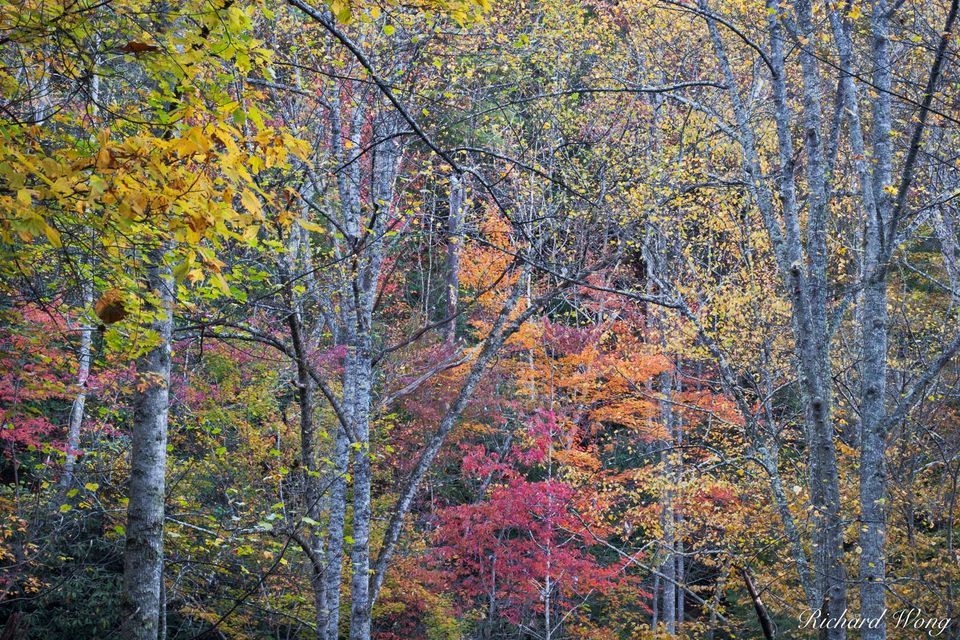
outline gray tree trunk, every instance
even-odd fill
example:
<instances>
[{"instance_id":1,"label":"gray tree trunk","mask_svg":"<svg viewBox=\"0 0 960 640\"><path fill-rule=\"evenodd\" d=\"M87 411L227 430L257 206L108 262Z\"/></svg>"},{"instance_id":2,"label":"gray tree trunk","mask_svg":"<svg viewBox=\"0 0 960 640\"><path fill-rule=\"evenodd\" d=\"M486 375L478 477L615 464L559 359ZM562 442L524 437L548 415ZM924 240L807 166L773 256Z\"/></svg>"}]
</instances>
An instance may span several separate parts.
<instances>
[{"instance_id":1,"label":"gray tree trunk","mask_svg":"<svg viewBox=\"0 0 960 640\"><path fill-rule=\"evenodd\" d=\"M668 487L661 498L662 515L661 524L663 531L662 547L666 550L666 556L660 570L664 577L662 619L668 635L676 634L677 616L676 604L677 598L676 571L677 559L675 554L676 542L676 516L673 504L673 488ZM665 450L661 456L664 476L670 484L676 480L672 460L673 428L672 392L673 375L670 371L660 375L660 393L662 398L660 409L660 422L669 436L661 442Z\"/></svg>"},{"instance_id":2,"label":"gray tree trunk","mask_svg":"<svg viewBox=\"0 0 960 640\"><path fill-rule=\"evenodd\" d=\"M357 439L353 451L353 518L351 558L351 611L350 640L370 640L372 617L370 595L370 539L372 470L370 460L370 434L369 425L370 395L372 391L372 371L370 365L370 348L369 337L365 336L361 341L357 361L356 404L354 415L354 434Z\"/></svg>"},{"instance_id":3,"label":"gray tree trunk","mask_svg":"<svg viewBox=\"0 0 960 640\"><path fill-rule=\"evenodd\" d=\"M863 353L859 443L860 447L860 490L861 514L860 541L861 617L882 620L875 628L863 628L861 637L877 640L886 639L886 624L882 617L885 600L883 580L885 576L884 529L885 516L883 504L886 480L885 448L880 426L885 417L887 336L886 281L880 279L866 284L859 316ZM857 88L852 78L853 50L849 24L845 24L836 11L831 11L830 19L843 73L841 80L854 165L860 185L861 206L866 222L861 278L869 280L881 262L884 228L878 206L888 210L887 196L874 182L877 178L887 183L891 174L889 93L877 98L874 109L874 172L870 173L860 115ZM872 20L874 31L874 53L877 63L886 64L888 46L884 16L876 15L877 11L887 11L875 6ZM889 71L879 71L875 79L889 87Z\"/></svg>"},{"instance_id":4,"label":"gray tree trunk","mask_svg":"<svg viewBox=\"0 0 960 640\"><path fill-rule=\"evenodd\" d=\"M821 108L823 97L817 58L808 46L799 49L803 90L802 104L808 192L806 238L808 303L810 319L809 334L800 337L811 343L811 352L808 413L816 434L819 475L812 480L822 486L824 508L823 531L818 541L818 555L822 555L820 563L823 573L823 591L830 617L838 620L847 608L846 591L846 572L842 563L843 525L840 513L839 473L837 466L832 415L832 369L828 327L827 222L827 192L828 184L826 152L822 137L823 119ZM805 40L815 38L810 0L798 0L794 3L799 37ZM845 629L832 629L828 634L830 638L845 638Z\"/></svg>"},{"instance_id":5,"label":"gray tree trunk","mask_svg":"<svg viewBox=\"0 0 960 640\"><path fill-rule=\"evenodd\" d=\"M327 614L326 630L321 635L327 640L339 640L340 593L343 561L347 502L347 477L349 470L350 446L356 430L354 415L357 395L357 381L358 301L355 295L354 286L359 274L358 257L354 253L359 247L361 210L359 191L361 162L356 162L356 154L347 150L343 140L343 124L340 112L345 108L350 115L348 133L352 142L359 139L366 113L362 95L357 97L358 103L351 106L337 87L330 103L336 106L331 111L331 146L338 163L347 169L337 172L337 190L339 195L343 228L346 238L334 248L343 266L341 270L339 333L346 350L343 367L341 405L347 424L338 428L334 446L330 485L329 510L326 537L326 568L323 585Z\"/></svg>"},{"instance_id":6,"label":"gray tree trunk","mask_svg":"<svg viewBox=\"0 0 960 640\"><path fill-rule=\"evenodd\" d=\"M345 429L339 427L334 444L332 476L329 492L330 508L326 531L326 563L323 584L324 595L322 600L326 608L326 621L323 630L318 629L318 637L322 640L338 640L340 601L340 588L342 568L345 522L345 512L347 484L346 479L349 460L349 440ZM351 414L344 403L344 409L348 419Z\"/></svg>"},{"instance_id":7,"label":"gray tree trunk","mask_svg":"<svg viewBox=\"0 0 960 640\"><path fill-rule=\"evenodd\" d=\"M707 24L732 104L744 157L743 166L744 174L769 236L780 274L792 306L794 348L799 367L808 455L808 475L815 530L814 553L817 599L823 598L825 611L832 617L840 617L846 607L845 571L842 562L842 521L840 515L839 482L832 419L832 377L828 331L826 256L826 190L827 184L825 150L821 139L820 86L816 60L804 47L800 53L803 85L803 115L808 188L806 236L803 232L796 191L790 109L787 96L782 7L772 0L767 3L771 54L764 59L772 76L774 114L780 159L779 174L779 194L782 207L782 222L775 209L773 193L764 178L750 117L741 97L717 24L704 0L698 5L707 15ZM801 0L794 5L801 34L810 31L810 5ZM845 638L845 629L830 629L827 636L833 640Z\"/></svg>"},{"instance_id":8,"label":"gray tree trunk","mask_svg":"<svg viewBox=\"0 0 960 640\"><path fill-rule=\"evenodd\" d=\"M368 225L369 237L363 240L359 234L359 225L355 230L348 227L348 233L357 232L356 239L367 245L359 268L355 271L353 287L356 309L355 317L356 326L354 391L352 425L353 436L356 440L353 449L353 519L351 559L351 611L350 640L370 640L372 616L370 539L372 475L370 441L370 414L374 389L373 352L373 317L385 249L384 235L387 231L393 198L396 173L400 156L400 149L395 139L390 138L397 128L396 116L390 111L377 116L373 128L375 138L387 140L378 146L374 155L371 195L373 202L373 215Z\"/></svg>"},{"instance_id":9,"label":"gray tree trunk","mask_svg":"<svg viewBox=\"0 0 960 640\"><path fill-rule=\"evenodd\" d=\"M861 549L860 565L861 617L874 619L880 618L885 608L885 575L886 473L885 436L882 426L886 416L885 408L887 361L887 300L885 279L870 284L865 288L861 325L863 352L861 400L860 465L860 528L859 541ZM861 638L879 640L886 638L885 624L881 623L876 629L862 629ZM876 243L867 239L868 254Z\"/></svg>"},{"instance_id":10,"label":"gray tree trunk","mask_svg":"<svg viewBox=\"0 0 960 640\"><path fill-rule=\"evenodd\" d=\"M450 188L448 226L446 276L446 315L450 319L446 329L446 338L449 343L453 343L456 336L459 289L460 256L463 242L461 228L462 222L465 186L465 178L452 176L450 180Z\"/></svg>"},{"instance_id":11,"label":"gray tree trunk","mask_svg":"<svg viewBox=\"0 0 960 640\"><path fill-rule=\"evenodd\" d=\"M173 284L170 267L164 263L166 250L160 247L149 250L146 256L146 285L153 299L145 304L145 310L153 315L146 327L157 344L137 360L136 368L138 377L134 398L134 415L131 448L131 468L124 562L121 635L126 640L157 640L160 624L163 563L163 539L165 470L171 355Z\"/></svg>"}]
</instances>

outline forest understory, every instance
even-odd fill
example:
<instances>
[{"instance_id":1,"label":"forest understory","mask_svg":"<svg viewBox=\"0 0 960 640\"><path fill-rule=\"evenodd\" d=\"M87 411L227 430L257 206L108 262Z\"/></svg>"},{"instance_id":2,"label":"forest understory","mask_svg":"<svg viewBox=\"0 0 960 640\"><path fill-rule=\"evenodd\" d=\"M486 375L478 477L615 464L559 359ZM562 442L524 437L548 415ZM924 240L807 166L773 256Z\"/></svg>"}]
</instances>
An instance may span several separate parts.
<instances>
[{"instance_id":1,"label":"forest understory","mask_svg":"<svg viewBox=\"0 0 960 640\"><path fill-rule=\"evenodd\" d=\"M295 640L960 639L960 64L955 0L0 0L0 640Z\"/></svg>"}]
</instances>

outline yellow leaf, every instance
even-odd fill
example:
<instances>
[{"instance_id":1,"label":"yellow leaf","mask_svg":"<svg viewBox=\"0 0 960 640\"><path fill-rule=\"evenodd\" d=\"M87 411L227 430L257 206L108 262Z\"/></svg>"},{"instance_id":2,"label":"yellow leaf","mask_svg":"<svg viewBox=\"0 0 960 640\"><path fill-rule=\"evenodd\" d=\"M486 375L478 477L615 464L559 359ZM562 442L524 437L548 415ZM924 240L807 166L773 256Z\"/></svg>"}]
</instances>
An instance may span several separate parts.
<instances>
[{"instance_id":1,"label":"yellow leaf","mask_svg":"<svg viewBox=\"0 0 960 640\"><path fill-rule=\"evenodd\" d=\"M249 242L255 242L259 233L260 225L249 225L244 228L242 235L243 239Z\"/></svg>"},{"instance_id":2,"label":"yellow leaf","mask_svg":"<svg viewBox=\"0 0 960 640\"><path fill-rule=\"evenodd\" d=\"M241 201L245 209L252 214L259 216L262 214L262 209L260 201L254 193L248 189L244 189L241 194Z\"/></svg>"},{"instance_id":3,"label":"yellow leaf","mask_svg":"<svg viewBox=\"0 0 960 640\"><path fill-rule=\"evenodd\" d=\"M213 281L221 291L225 294L229 294L230 290L229 286L226 280L222 274L218 273L213 273Z\"/></svg>"},{"instance_id":4,"label":"yellow leaf","mask_svg":"<svg viewBox=\"0 0 960 640\"><path fill-rule=\"evenodd\" d=\"M326 230L321 226L315 223L305 220L301 219L299 222L300 226L306 230L315 232L320 233L324 233Z\"/></svg>"},{"instance_id":5,"label":"yellow leaf","mask_svg":"<svg viewBox=\"0 0 960 640\"><path fill-rule=\"evenodd\" d=\"M61 248L62 244L59 231L58 231L53 227L47 224L44 224L44 232L48 240L52 246L56 248Z\"/></svg>"}]
</instances>

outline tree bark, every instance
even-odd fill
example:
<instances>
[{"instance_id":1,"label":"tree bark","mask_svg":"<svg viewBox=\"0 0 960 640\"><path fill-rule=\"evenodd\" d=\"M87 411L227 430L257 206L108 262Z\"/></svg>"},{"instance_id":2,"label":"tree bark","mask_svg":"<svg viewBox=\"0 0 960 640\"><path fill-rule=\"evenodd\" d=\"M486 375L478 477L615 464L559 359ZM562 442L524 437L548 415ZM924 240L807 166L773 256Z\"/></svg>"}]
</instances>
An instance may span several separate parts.
<instances>
[{"instance_id":1,"label":"tree bark","mask_svg":"<svg viewBox=\"0 0 960 640\"><path fill-rule=\"evenodd\" d=\"M465 185L465 177L452 176L450 182L448 225L446 277L446 313L449 322L446 328L446 341L452 345L456 336L459 287L460 255L463 241L461 231Z\"/></svg>"},{"instance_id":2,"label":"tree bark","mask_svg":"<svg viewBox=\"0 0 960 640\"><path fill-rule=\"evenodd\" d=\"M785 56L781 7L771 0L767 3L771 53L765 59L772 76L774 112L780 160L779 185L783 222L776 215L771 191L763 178L754 134L715 21L708 16L707 23L733 106L744 155L744 173L770 239L780 274L792 305L794 349L799 366L808 456L809 487L816 532L814 562L819 602L822 594L832 617L839 617L846 606L845 573L842 561L842 521L840 517L839 481L832 418L832 376L826 327L827 323L824 239L825 178L818 106L812 104L820 90L813 59L802 60L804 76L804 119L806 140L816 158L808 162L808 179L810 190L806 248L796 194L790 108L787 100ZM830 629L829 638L836 640L845 638L845 629ZM809 11L809 6L800 1L795 8L799 15ZM701 10L708 12L705 0L700 0ZM801 30L808 25L801 19Z\"/></svg>"},{"instance_id":3,"label":"tree bark","mask_svg":"<svg viewBox=\"0 0 960 640\"><path fill-rule=\"evenodd\" d=\"M761 598L757 591L749 572L743 566L739 570L754 606L765 640L772 640L776 637L775 627Z\"/></svg>"},{"instance_id":4,"label":"tree bark","mask_svg":"<svg viewBox=\"0 0 960 640\"><path fill-rule=\"evenodd\" d=\"M301 450L300 454L302 514L312 521L307 541L312 551L311 558L324 558L324 539L317 533L315 522L319 522L321 497L320 476L318 468L315 416L315 383L310 374L309 351L307 346L299 302L294 293L289 272L282 268L286 285L286 295L289 312L287 319L297 365L297 391L300 416L300 428ZM327 625L329 612L323 580L325 571L323 566L311 560L311 582L315 601L318 638Z\"/></svg>"},{"instance_id":5,"label":"tree bark","mask_svg":"<svg viewBox=\"0 0 960 640\"><path fill-rule=\"evenodd\" d=\"M81 337L79 347L77 381L78 391L71 408L68 429L66 447L66 454L63 473L60 484L63 490L69 490L73 482L79 446L81 425L83 421L87 392L87 382L90 370L92 350L92 339L93 327L84 327L81 331ZM89 308L93 300L93 283L88 280L83 283L83 302L85 307Z\"/></svg>"},{"instance_id":6,"label":"tree bark","mask_svg":"<svg viewBox=\"0 0 960 640\"><path fill-rule=\"evenodd\" d=\"M822 513L819 518L823 524L817 543L823 591L826 597L829 616L838 620L846 609L846 572L842 563L843 525L840 513L839 473L837 465L832 416L832 369L828 331L828 292L826 239L827 231L827 184L825 151L822 139L823 118L820 105L823 98L817 60L809 46L799 48L803 92L802 105L808 193L807 202L806 251L807 258L806 299L809 310L809 330L801 329L800 339L811 344L807 369L809 402L807 409L817 448L814 456L820 472L810 477L822 490ZM810 0L797 0L794 5L800 40L809 41L815 38ZM845 629L831 629L828 637L838 639L846 637Z\"/></svg>"},{"instance_id":7,"label":"tree bark","mask_svg":"<svg viewBox=\"0 0 960 640\"><path fill-rule=\"evenodd\" d=\"M144 310L152 316L146 325L151 339L158 342L136 361L138 378L134 398L134 416L131 449L131 467L124 561L122 615L122 637L126 640L157 640L160 626L162 573L163 569L163 538L165 471L171 353L173 286L170 267L165 264L166 250L161 246L148 251L146 258L146 286L152 299L144 302Z\"/></svg>"},{"instance_id":8,"label":"tree bark","mask_svg":"<svg viewBox=\"0 0 960 640\"><path fill-rule=\"evenodd\" d=\"M356 405L354 411L354 433L357 439L353 449L353 519L351 557L351 611L350 640L369 640L371 631L372 605L370 598L370 536L372 471L370 459L370 432L369 425L370 395L372 391L372 372L370 364L370 352L369 337L365 336L361 341L357 359L358 367L356 378Z\"/></svg>"},{"instance_id":9,"label":"tree bark","mask_svg":"<svg viewBox=\"0 0 960 640\"><path fill-rule=\"evenodd\" d=\"M64 491L68 491L72 484L77 457L87 394L87 380L90 372L93 328L83 328L81 332L81 339L78 357L79 361L77 377L78 392L71 409L67 440L67 450L61 487ZM88 108L91 115L97 115L99 108L97 104L100 97L100 76L93 72L90 82L90 94L92 106ZM85 276L82 285L82 298L85 309L89 309L93 302L94 284L91 276ZM94 67L99 63L99 57L94 57Z\"/></svg>"},{"instance_id":10,"label":"tree bark","mask_svg":"<svg viewBox=\"0 0 960 640\"><path fill-rule=\"evenodd\" d=\"M326 620L323 629L318 629L318 637L322 640L338 640L339 632L340 590L342 571L347 483L346 477L349 461L349 440L345 428L339 427L334 444L332 476L330 484L330 509L327 522L326 535L326 561L323 585ZM343 406L348 416L352 413Z\"/></svg>"},{"instance_id":11,"label":"tree bark","mask_svg":"<svg viewBox=\"0 0 960 640\"><path fill-rule=\"evenodd\" d=\"M396 140L391 137L398 127L393 113L385 112L375 118L373 130L376 139L386 139L374 153L371 195L373 202L373 213L367 225L368 238L355 237L366 245L359 268L355 269L353 287L356 308L353 318L356 324L354 391L353 432L356 441L353 445L353 520L351 558L351 611L350 640L369 640L372 626L372 613L370 539L372 474L370 440L370 414L374 389L373 348L373 317L384 256L384 235L387 231L394 193L395 179L400 153Z\"/></svg>"},{"instance_id":12,"label":"tree bark","mask_svg":"<svg viewBox=\"0 0 960 640\"><path fill-rule=\"evenodd\" d=\"M662 619L668 635L675 635L677 622L676 609L677 592L676 581L676 559L675 552L676 540L675 513L673 503L673 489L669 485L661 499L663 538L662 544L667 553L666 557L660 569L666 579L663 589ZM662 473L670 485L675 481L672 459L672 446L673 414L671 402L673 380L671 371L660 374L660 392L662 399L660 405L660 414L661 426L669 436L661 442L665 450L661 457L664 468Z\"/></svg>"},{"instance_id":13,"label":"tree bark","mask_svg":"<svg viewBox=\"0 0 960 640\"><path fill-rule=\"evenodd\" d=\"M341 273L339 314L341 343L346 349L343 366L341 404L346 423L338 428L334 446L331 474L329 510L326 537L326 567L323 585L327 610L326 629L317 634L327 640L338 640L339 634L342 571L347 503L347 479L349 470L351 438L355 436L356 428L354 416L357 396L356 380L357 376L358 304L354 288L359 273L358 258L354 253L359 250L361 209L359 191L361 163L356 161L356 152L349 151L343 141L344 125L340 110L344 110L350 115L347 134L353 142L359 138L367 112L361 96L355 106L348 107L349 101L336 86L331 102L331 146L338 163L346 169L337 172L337 183L345 241L335 246L336 255L345 267Z\"/></svg>"}]
</instances>

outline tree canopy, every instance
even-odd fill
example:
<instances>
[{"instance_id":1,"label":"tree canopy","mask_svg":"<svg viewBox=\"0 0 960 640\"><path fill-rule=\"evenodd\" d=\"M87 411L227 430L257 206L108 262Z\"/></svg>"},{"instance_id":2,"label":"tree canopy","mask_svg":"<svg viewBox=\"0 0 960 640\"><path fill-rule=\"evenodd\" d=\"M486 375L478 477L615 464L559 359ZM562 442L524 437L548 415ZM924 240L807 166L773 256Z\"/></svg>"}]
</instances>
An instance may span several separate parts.
<instances>
[{"instance_id":1,"label":"tree canopy","mask_svg":"<svg viewBox=\"0 0 960 640\"><path fill-rule=\"evenodd\" d=\"M886 0L538 0L502 4L482 0L0 0L0 640L404 639L865 638L960 637L960 531L957 526L960 471L960 175L956 0L909 3Z\"/></svg>"}]
</instances>

